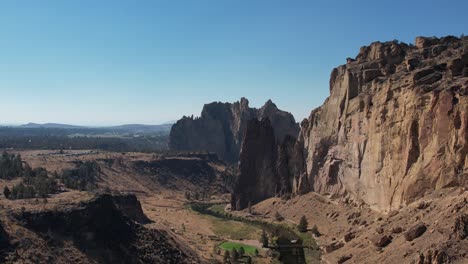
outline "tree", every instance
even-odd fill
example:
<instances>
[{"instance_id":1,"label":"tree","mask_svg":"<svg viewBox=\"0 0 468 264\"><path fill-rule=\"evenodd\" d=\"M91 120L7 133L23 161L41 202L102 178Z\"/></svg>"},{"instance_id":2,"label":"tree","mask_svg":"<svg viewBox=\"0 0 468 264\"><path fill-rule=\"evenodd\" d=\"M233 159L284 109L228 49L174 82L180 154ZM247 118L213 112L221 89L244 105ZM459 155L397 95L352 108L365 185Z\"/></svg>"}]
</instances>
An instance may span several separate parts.
<instances>
[{"instance_id":1,"label":"tree","mask_svg":"<svg viewBox=\"0 0 468 264\"><path fill-rule=\"evenodd\" d=\"M229 251L226 250L224 254L223 261L224 263L228 263L230 259L230 255Z\"/></svg>"},{"instance_id":2,"label":"tree","mask_svg":"<svg viewBox=\"0 0 468 264\"><path fill-rule=\"evenodd\" d=\"M269 242L267 233L264 231L266 230L262 230L262 233L259 241L265 249L266 248L269 246Z\"/></svg>"},{"instance_id":3,"label":"tree","mask_svg":"<svg viewBox=\"0 0 468 264\"><path fill-rule=\"evenodd\" d=\"M306 220L305 216L302 216L298 225L297 228L300 232L304 232L303 233L307 231L308 225L307 218Z\"/></svg>"},{"instance_id":4,"label":"tree","mask_svg":"<svg viewBox=\"0 0 468 264\"><path fill-rule=\"evenodd\" d=\"M190 192L186 191L185 194L185 199L187 200L191 200L191 196Z\"/></svg>"},{"instance_id":5,"label":"tree","mask_svg":"<svg viewBox=\"0 0 468 264\"><path fill-rule=\"evenodd\" d=\"M241 256L242 257L245 253L245 251L243 247L240 247L238 251L240 257Z\"/></svg>"},{"instance_id":6,"label":"tree","mask_svg":"<svg viewBox=\"0 0 468 264\"><path fill-rule=\"evenodd\" d=\"M279 213L277 210L275 214L275 219L278 221L283 221L284 219L284 217L280 214Z\"/></svg>"},{"instance_id":7,"label":"tree","mask_svg":"<svg viewBox=\"0 0 468 264\"><path fill-rule=\"evenodd\" d=\"M251 201L249 201L248 206L248 210L249 214L252 214L253 210L252 212L252 205Z\"/></svg>"},{"instance_id":8,"label":"tree","mask_svg":"<svg viewBox=\"0 0 468 264\"><path fill-rule=\"evenodd\" d=\"M239 255L238 251L234 248L231 252L231 258L234 262L235 261L239 259Z\"/></svg>"},{"instance_id":9,"label":"tree","mask_svg":"<svg viewBox=\"0 0 468 264\"><path fill-rule=\"evenodd\" d=\"M319 236L321 235L316 224L315 223L311 229L311 232L318 237Z\"/></svg>"},{"instance_id":10,"label":"tree","mask_svg":"<svg viewBox=\"0 0 468 264\"><path fill-rule=\"evenodd\" d=\"M254 254L255 252L255 256L258 256L259 254L259 252L257 248L256 247Z\"/></svg>"},{"instance_id":11,"label":"tree","mask_svg":"<svg viewBox=\"0 0 468 264\"><path fill-rule=\"evenodd\" d=\"M5 198L9 199L11 193L10 189L6 186L5 185L3 192L3 193L5 197Z\"/></svg>"}]
</instances>

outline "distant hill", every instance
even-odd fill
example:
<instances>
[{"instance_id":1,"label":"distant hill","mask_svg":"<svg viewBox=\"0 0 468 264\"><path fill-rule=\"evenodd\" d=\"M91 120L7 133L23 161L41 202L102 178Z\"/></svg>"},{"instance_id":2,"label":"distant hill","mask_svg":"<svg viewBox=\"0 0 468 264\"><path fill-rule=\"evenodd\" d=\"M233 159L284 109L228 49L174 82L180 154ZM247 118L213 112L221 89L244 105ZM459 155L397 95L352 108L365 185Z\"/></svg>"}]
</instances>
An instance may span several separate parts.
<instances>
[{"instance_id":1,"label":"distant hill","mask_svg":"<svg viewBox=\"0 0 468 264\"><path fill-rule=\"evenodd\" d=\"M21 125L18 127L25 128L54 128L73 129L78 129L87 128L83 126L70 125L66 124L52 123L39 124L37 123L27 123L29 124Z\"/></svg>"},{"instance_id":2,"label":"distant hill","mask_svg":"<svg viewBox=\"0 0 468 264\"><path fill-rule=\"evenodd\" d=\"M51 123L37 124L39 123L28 123L17 127L22 128L32 128L61 129L80 129L80 130L84 129L104 131L124 133L141 133L145 134L150 133L169 132L173 124L150 125L136 124L127 124L116 126L96 127L71 125L67 124Z\"/></svg>"}]
</instances>

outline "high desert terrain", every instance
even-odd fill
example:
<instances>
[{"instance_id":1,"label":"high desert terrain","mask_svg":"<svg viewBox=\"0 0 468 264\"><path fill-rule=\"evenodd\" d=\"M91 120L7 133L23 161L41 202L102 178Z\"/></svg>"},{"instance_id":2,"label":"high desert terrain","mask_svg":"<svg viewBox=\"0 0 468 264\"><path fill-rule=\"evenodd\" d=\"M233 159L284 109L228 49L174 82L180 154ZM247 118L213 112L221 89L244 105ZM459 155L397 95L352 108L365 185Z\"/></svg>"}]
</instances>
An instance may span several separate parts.
<instances>
[{"instance_id":1,"label":"high desert terrain","mask_svg":"<svg viewBox=\"0 0 468 264\"><path fill-rule=\"evenodd\" d=\"M0 199L0 262L9 263L347 263L413 263L417 264L468 263L468 37L416 37L414 45L398 42L375 42L361 48L356 57L346 59L346 63L333 69L330 76L329 97L298 124L291 113L279 109L270 99L259 109L250 107L247 98L233 103L216 102L205 105L199 117L184 117L172 126L164 144L158 136L156 145L166 145L170 150L156 151L145 148L144 137L138 143L139 152L115 150L124 143L115 140L112 150L95 148L77 150L71 146L46 149L5 146L5 153L1 156L0 187L4 191Z\"/></svg>"}]
</instances>

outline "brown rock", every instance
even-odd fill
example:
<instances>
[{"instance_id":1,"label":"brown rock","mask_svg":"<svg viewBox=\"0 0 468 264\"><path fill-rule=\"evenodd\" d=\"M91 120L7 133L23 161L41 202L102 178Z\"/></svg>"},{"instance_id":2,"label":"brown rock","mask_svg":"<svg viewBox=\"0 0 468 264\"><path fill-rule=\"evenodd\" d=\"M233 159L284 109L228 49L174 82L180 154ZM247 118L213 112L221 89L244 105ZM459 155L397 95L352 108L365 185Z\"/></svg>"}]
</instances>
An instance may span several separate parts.
<instances>
[{"instance_id":1,"label":"brown rock","mask_svg":"<svg viewBox=\"0 0 468 264\"><path fill-rule=\"evenodd\" d=\"M418 36L420 37L416 37L415 44L416 47L419 48L425 48L430 46L434 44L437 40L437 38L433 37L424 37Z\"/></svg>"},{"instance_id":2,"label":"brown rock","mask_svg":"<svg viewBox=\"0 0 468 264\"><path fill-rule=\"evenodd\" d=\"M452 259L447 253L445 250L437 250L429 249L424 253L420 253L419 258L418 256L417 263L420 264L437 264L452 263Z\"/></svg>"},{"instance_id":3,"label":"brown rock","mask_svg":"<svg viewBox=\"0 0 468 264\"><path fill-rule=\"evenodd\" d=\"M384 229L382 227L378 227L377 229L376 227L376 231L378 234L382 234L384 231Z\"/></svg>"},{"instance_id":4,"label":"brown rock","mask_svg":"<svg viewBox=\"0 0 468 264\"><path fill-rule=\"evenodd\" d=\"M391 229L391 232L394 233L400 233L404 230L400 227L395 227Z\"/></svg>"},{"instance_id":5,"label":"brown rock","mask_svg":"<svg viewBox=\"0 0 468 264\"><path fill-rule=\"evenodd\" d=\"M462 62L463 61L459 58L455 58L457 59L450 60L447 65L447 67L451 72L453 76L458 76L462 74L462 72L464 65Z\"/></svg>"},{"instance_id":6,"label":"brown rock","mask_svg":"<svg viewBox=\"0 0 468 264\"><path fill-rule=\"evenodd\" d=\"M384 247L391 243L392 241L390 237L385 235L376 235L370 239L373 244L377 247Z\"/></svg>"},{"instance_id":7,"label":"brown rock","mask_svg":"<svg viewBox=\"0 0 468 264\"><path fill-rule=\"evenodd\" d=\"M348 232L348 233L344 235L344 241L347 242L348 242L355 238L355 233L351 232Z\"/></svg>"},{"instance_id":8,"label":"brown rock","mask_svg":"<svg viewBox=\"0 0 468 264\"><path fill-rule=\"evenodd\" d=\"M353 255L351 254L347 254L349 255L344 255L339 257L337 261L337 264L341 264L344 263L352 258Z\"/></svg>"},{"instance_id":9,"label":"brown rock","mask_svg":"<svg viewBox=\"0 0 468 264\"><path fill-rule=\"evenodd\" d=\"M427 228L423 222L412 227L405 232L404 236L407 241L411 241L421 236L427 229Z\"/></svg>"},{"instance_id":10,"label":"brown rock","mask_svg":"<svg viewBox=\"0 0 468 264\"><path fill-rule=\"evenodd\" d=\"M335 241L329 244L330 245L325 246L325 251L326 253L330 253L344 246L344 243L337 241Z\"/></svg>"},{"instance_id":11,"label":"brown rock","mask_svg":"<svg viewBox=\"0 0 468 264\"><path fill-rule=\"evenodd\" d=\"M455 235L458 239L464 239L468 237L468 214L462 214L458 216L457 215L453 228L452 226L452 230Z\"/></svg>"},{"instance_id":12,"label":"brown rock","mask_svg":"<svg viewBox=\"0 0 468 264\"><path fill-rule=\"evenodd\" d=\"M419 60L415 57L410 58L406 59L406 66L408 71L411 71L419 64Z\"/></svg>"}]
</instances>

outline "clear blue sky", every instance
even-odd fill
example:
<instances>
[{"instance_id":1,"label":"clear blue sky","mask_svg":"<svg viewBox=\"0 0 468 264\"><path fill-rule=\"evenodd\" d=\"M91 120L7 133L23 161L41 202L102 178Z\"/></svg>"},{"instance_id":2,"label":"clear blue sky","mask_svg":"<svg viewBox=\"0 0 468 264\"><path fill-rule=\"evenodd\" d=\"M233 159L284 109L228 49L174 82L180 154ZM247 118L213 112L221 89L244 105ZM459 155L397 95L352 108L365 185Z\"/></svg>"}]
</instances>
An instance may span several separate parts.
<instances>
[{"instance_id":1,"label":"clear blue sky","mask_svg":"<svg viewBox=\"0 0 468 264\"><path fill-rule=\"evenodd\" d=\"M42 1L2 0L0 5L0 123L55 122L90 125L103 125L127 123L141 123L154 124L177 119L184 115L199 115L203 104L212 101L235 101L243 96L249 99L252 106L259 107L268 99L272 99L280 108L292 112L298 121L308 116L311 110L321 104L329 93L328 80L332 68L344 63L347 56L354 57L361 46L378 40L383 41L396 39L411 43L417 35L437 36L468 34L468 1L376 1L212 0L184 0L120 1L114 0Z\"/></svg>"}]
</instances>

